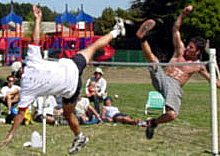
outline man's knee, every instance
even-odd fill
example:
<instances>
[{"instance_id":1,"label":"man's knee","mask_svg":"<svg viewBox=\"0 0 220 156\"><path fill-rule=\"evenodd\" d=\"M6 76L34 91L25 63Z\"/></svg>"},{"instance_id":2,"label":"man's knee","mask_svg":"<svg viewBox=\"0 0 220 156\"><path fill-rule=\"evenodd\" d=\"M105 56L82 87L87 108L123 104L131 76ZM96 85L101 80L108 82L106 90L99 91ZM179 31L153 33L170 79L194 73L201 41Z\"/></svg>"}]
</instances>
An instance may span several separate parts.
<instances>
[{"instance_id":1,"label":"man's knee","mask_svg":"<svg viewBox=\"0 0 220 156\"><path fill-rule=\"evenodd\" d=\"M172 121L176 119L178 115L175 111L171 110L172 111L168 111L167 114L169 117L171 121L172 119Z\"/></svg>"},{"instance_id":2,"label":"man's knee","mask_svg":"<svg viewBox=\"0 0 220 156\"><path fill-rule=\"evenodd\" d=\"M6 101L11 100L12 96L10 95L6 95L6 100L8 100Z\"/></svg>"}]
</instances>

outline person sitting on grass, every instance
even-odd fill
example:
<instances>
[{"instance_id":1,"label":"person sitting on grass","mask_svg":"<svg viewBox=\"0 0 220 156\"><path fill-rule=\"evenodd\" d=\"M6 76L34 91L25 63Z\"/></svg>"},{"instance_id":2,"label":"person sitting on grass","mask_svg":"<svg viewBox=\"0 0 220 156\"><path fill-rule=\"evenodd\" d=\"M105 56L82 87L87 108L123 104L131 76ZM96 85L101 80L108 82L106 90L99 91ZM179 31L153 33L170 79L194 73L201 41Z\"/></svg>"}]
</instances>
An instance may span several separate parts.
<instances>
[{"instance_id":1,"label":"person sitting on grass","mask_svg":"<svg viewBox=\"0 0 220 156\"><path fill-rule=\"evenodd\" d=\"M96 110L91 106L88 98L82 97L81 98L81 94L78 98L77 104L76 104L74 112L79 121L80 124L92 124L102 122L102 120ZM93 114L95 117L95 119L93 119Z\"/></svg>"},{"instance_id":2,"label":"person sitting on grass","mask_svg":"<svg viewBox=\"0 0 220 156\"><path fill-rule=\"evenodd\" d=\"M35 115L33 115L34 117L34 121L41 122L42 122L43 118L43 111L47 112L46 113L46 122L49 124L53 124L55 123L54 114L54 110L57 105L57 103L55 97L52 95L50 95L46 97L41 96L36 99L33 105L35 108L35 110L33 114Z\"/></svg>"},{"instance_id":3,"label":"person sitting on grass","mask_svg":"<svg viewBox=\"0 0 220 156\"><path fill-rule=\"evenodd\" d=\"M19 94L20 88L19 86L15 85L14 84L15 79L14 76L10 75L7 78L7 86L4 86L1 90L1 102L5 105L7 106L8 110L8 114L11 114L11 106L13 106L17 103L18 103L20 98Z\"/></svg>"},{"instance_id":4,"label":"person sitting on grass","mask_svg":"<svg viewBox=\"0 0 220 156\"><path fill-rule=\"evenodd\" d=\"M118 108L119 107L112 106L112 103L113 101L111 97L108 97L104 99L104 106L102 110L102 117L103 121L110 122L115 122L113 123L119 122L125 124L129 124L136 125L141 121L138 119L133 119L129 116L126 114L120 112Z\"/></svg>"}]
</instances>

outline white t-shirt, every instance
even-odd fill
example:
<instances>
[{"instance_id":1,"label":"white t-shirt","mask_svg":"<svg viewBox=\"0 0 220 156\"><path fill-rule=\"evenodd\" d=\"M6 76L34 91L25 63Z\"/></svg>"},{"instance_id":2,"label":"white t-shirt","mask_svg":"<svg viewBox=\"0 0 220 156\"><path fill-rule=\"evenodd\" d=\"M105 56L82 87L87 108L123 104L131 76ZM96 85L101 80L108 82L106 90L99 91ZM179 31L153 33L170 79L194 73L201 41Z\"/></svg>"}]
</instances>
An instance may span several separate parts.
<instances>
[{"instance_id":1,"label":"white t-shirt","mask_svg":"<svg viewBox=\"0 0 220 156\"><path fill-rule=\"evenodd\" d=\"M86 113L87 110L89 105L90 105L89 100L88 98L81 98L81 100L77 102L76 106L75 107L75 113L77 117L79 117Z\"/></svg>"},{"instance_id":2,"label":"white t-shirt","mask_svg":"<svg viewBox=\"0 0 220 156\"><path fill-rule=\"evenodd\" d=\"M105 117L108 117L113 118L114 115L118 113L120 113L120 110L119 112L118 107L110 106L105 106L103 107L107 110L106 111Z\"/></svg>"},{"instance_id":3,"label":"white t-shirt","mask_svg":"<svg viewBox=\"0 0 220 156\"><path fill-rule=\"evenodd\" d=\"M56 100L55 100L54 96L50 95L47 97L45 97L41 96L36 99L33 105L35 108L36 106L37 114L38 115L44 114L43 113L43 107L45 107L44 110L46 113L47 114L53 115L54 107L57 106Z\"/></svg>"},{"instance_id":4,"label":"white t-shirt","mask_svg":"<svg viewBox=\"0 0 220 156\"><path fill-rule=\"evenodd\" d=\"M24 68L24 72L22 75L21 89L20 96L20 101L18 105L20 108L24 108L29 106L38 96L53 95L61 95L62 97L69 98L74 94L77 88L78 83L79 73L78 69L75 63L70 59L61 59L57 62L55 61L51 61L43 60L40 51L40 47L36 45L29 45L28 48L27 56L25 60L26 65Z\"/></svg>"},{"instance_id":5,"label":"white t-shirt","mask_svg":"<svg viewBox=\"0 0 220 156\"><path fill-rule=\"evenodd\" d=\"M20 86L14 85L10 88L8 86L4 86L1 90L1 94L4 96L5 96L9 93L14 92L17 88L19 90L22 88L18 87Z\"/></svg>"}]
</instances>

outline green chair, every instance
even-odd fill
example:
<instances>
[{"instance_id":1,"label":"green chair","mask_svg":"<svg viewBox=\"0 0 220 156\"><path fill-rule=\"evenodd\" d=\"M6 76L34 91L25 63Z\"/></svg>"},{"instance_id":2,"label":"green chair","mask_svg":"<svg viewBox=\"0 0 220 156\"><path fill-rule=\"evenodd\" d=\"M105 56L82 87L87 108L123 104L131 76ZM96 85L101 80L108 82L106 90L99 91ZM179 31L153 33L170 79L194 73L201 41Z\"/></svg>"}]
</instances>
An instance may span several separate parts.
<instances>
[{"instance_id":1,"label":"green chair","mask_svg":"<svg viewBox=\"0 0 220 156\"><path fill-rule=\"evenodd\" d=\"M160 92L154 91L150 91L148 95L148 97L147 101L145 105L145 114L149 113L148 112L148 110L152 109L153 110L158 110L162 109L164 114L165 112L165 108L164 101L165 101L162 95L163 94L158 93Z\"/></svg>"}]
</instances>

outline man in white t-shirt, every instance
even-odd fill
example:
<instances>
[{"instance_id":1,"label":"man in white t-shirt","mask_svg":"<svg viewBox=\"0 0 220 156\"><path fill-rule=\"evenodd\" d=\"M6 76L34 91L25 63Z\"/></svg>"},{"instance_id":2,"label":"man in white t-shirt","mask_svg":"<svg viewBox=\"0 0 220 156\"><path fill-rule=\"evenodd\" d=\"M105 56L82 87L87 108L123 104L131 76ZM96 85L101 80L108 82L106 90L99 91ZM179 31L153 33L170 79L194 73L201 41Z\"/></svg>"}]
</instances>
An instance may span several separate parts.
<instances>
[{"instance_id":1,"label":"man in white t-shirt","mask_svg":"<svg viewBox=\"0 0 220 156\"><path fill-rule=\"evenodd\" d=\"M97 118L100 123L102 121L99 115L95 109L91 106L88 98L83 97L79 96L77 103L75 107L75 111L74 112L79 121L80 124L85 124L89 121L91 116L95 114L96 120Z\"/></svg>"},{"instance_id":2,"label":"man in white t-shirt","mask_svg":"<svg viewBox=\"0 0 220 156\"><path fill-rule=\"evenodd\" d=\"M43 111L47 112L46 113L46 119L47 123L52 124L54 124L55 120L54 119L54 109L57 105L57 103L55 97L52 95L48 95L50 96L41 96L36 99L33 105L35 107L34 120L38 122L42 122L43 116Z\"/></svg>"},{"instance_id":3,"label":"man in white t-shirt","mask_svg":"<svg viewBox=\"0 0 220 156\"><path fill-rule=\"evenodd\" d=\"M87 64L92 58L96 51L108 44L111 40L115 38L119 35L125 35L125 31L124 24L122 19L117 19L117 22L113 30L99 39L94 43L85 49L80 51L71 59L61 59L57 62L53 61L49 61L43 60L41 55L40 48L38 44L40 40L40 25L42 14L41 10L35 6L33 6L33 12L35 17L35 21L33 35L33 43L35 44L30 44L28 47L27 55L25 59L25 65L23 70L21 86L22 86L20 94L19 111L15 118L14 123L7 137L1 145L8 143L12 138L16 130L20 125L24 117L24 113L27 108L36 98L40 96L51 95L61 95L63 98L63 114L65 118L68 122L71 130L75 136L71 149L69 151L70 154L74 154L78 152L88 142L88 138L81 132L78 121L73 112L76 102L80 93L81 85L81 76L83 71Z\"/></svg>"},{"instance_id":4,"label":"man in white t-shirt","mask_svg":"<svg viewBox=\"0 0 220 156\"><path fill-rule=\"evenodd\" d=\"M1 101L7 106L8 110L8 114L11 114L11 106L17 103L18 103L18 102L20 98L19 94L20 88L19 86L15 85L14 84L15 78L11 75L7 77L7 86L4 86L1 90Z\"/></svg>"},{"instance_id":5,"label":"man in white t-shirt","mask_svg":"<svg viewBox=\"0 0 220 156\"><path fill-rule=\"evenodd\" d=\"M100 102L101 102L106 98L107 94L107 83L105 79L103 77L103 72L101 68L96 68L96 69L94 73L94 77L91 77L91 78L87 80L85 91L86 92L86 96L89 98L90 102L94 102L94 105L96 110L100 115ZM95 92L90 92L89 87L91 87L90 84L92 82L96 83L95 84L94 89L97 91Z\"/></svg>"}]
</instances>

